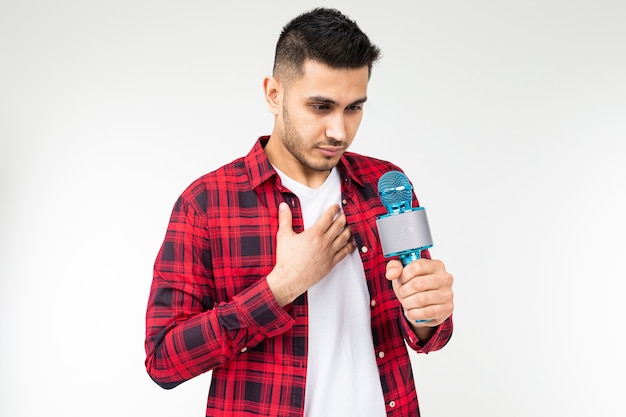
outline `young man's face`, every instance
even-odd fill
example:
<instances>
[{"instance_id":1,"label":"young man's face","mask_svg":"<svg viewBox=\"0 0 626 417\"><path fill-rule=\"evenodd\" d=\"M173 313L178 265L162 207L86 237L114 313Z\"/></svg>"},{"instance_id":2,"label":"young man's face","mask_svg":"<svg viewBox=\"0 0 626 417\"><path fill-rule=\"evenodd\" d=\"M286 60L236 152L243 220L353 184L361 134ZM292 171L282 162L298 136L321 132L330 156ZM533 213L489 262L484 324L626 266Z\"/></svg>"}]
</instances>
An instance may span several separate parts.
<instances>
[{"instance_id":1,"label":"young man's face","mask_svg":"<svg viewBox=\"0 0 626 417\"><path fill-rule=\"evenodd\" d=\"M309 59L304 66L304 75L283 86L276 110L276 125L270 141L271 149L269 154L271 162L288 175L297 180L304 178L325 176L338 162L341 156L352 143L362 119L364 103L367 97L368 67L356 69L335 69Z\"/></svg>"}]
</instances>

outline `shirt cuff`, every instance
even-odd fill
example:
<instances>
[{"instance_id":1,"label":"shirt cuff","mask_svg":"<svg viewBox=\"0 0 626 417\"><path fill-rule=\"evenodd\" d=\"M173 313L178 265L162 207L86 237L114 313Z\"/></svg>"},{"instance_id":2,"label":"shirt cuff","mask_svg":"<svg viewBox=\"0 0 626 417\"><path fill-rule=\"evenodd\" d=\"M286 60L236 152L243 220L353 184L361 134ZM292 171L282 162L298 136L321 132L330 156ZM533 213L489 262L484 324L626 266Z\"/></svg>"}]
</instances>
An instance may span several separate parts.
<instances>
[{"instance_id":1,"label":"shirt cuff","mask_svg":"<svg viewBox=\"0 0 626 417\"><path fill-rule=\"evenodd\" d=\"M444 347L450 339L452 332L452 316L447 319L436 328L434 333L426 343L422 343L414 332L412 327L404 317L404 315L401 315L401 327L408 345L412 349L419 353L427 353L438 350Z\"/></svg>"},{"instance_id":2,"label":"shirt cuff","mask_svg":"<svg viewBox=\"0 0 626 417\"><path fill-rule=\"evenodd\" d=\"M295 319L292 315L278 304L265 279L260 279L256 284L246 289L233 297L234 314L228 314L220 315L220 321L221 325L228 329L236 330L238 328L246 327L251 334L259 333L266 337L273 337L286 331L294 325Z\"/></svg>"}]
</instances>

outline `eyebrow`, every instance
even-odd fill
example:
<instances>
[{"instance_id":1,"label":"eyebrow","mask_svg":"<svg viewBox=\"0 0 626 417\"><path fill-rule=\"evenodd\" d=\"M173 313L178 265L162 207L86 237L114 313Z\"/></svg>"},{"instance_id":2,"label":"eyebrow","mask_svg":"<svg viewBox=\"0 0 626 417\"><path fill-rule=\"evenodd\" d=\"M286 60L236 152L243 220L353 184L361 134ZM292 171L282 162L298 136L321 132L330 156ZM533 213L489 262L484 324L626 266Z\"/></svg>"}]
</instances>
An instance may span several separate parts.
<instances>
[{"instance_id":1,"label":"eyebrow","mask_svg":"<svg viewBox=\"0 0 626 417\"><path fill-rule=\"evenodd\" d=\"M313 96L308 98L308 101L313 102L323 103L328 104L335 105L339 104L336 101L326 97L320 96ZM365 103L367 101L367 97L362 97L347 105L351 106Z\"/></svg>"}]
</instances>

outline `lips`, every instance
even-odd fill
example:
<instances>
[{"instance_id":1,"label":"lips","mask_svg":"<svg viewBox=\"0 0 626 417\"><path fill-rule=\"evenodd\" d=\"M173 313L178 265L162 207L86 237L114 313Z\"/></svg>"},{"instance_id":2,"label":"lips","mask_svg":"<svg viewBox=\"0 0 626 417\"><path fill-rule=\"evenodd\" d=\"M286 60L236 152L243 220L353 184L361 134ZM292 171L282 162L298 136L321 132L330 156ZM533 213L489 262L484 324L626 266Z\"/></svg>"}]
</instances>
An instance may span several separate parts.
<instances>
[{"instance_id":1,"label":"lips","mask_svg":"<svg viewBox=\"0 0 626 417\"><path fill-rule=\"evenodd\" d=\"M344 149L343 147L320 147L319 150L324 156L329 157L335 157L343 153Z\"/></svg>"}]
</instances>

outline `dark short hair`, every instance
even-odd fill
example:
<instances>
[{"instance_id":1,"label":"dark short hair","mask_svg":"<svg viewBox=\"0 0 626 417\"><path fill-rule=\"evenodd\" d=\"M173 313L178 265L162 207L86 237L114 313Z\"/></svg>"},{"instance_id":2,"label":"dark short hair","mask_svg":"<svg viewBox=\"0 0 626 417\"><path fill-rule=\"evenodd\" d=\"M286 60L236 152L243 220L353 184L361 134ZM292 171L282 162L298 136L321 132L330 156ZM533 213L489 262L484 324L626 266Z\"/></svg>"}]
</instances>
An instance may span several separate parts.
<instances>
[{"instance_id":1,"label":"dark short hair","mask_svg":"<svg viewBox=\"0 0 626 417\"><path fill-rule=\"evenodd\" d=\"M332 68L343 69L355 69L367 66L370 75L374 63L379 59L381 53L379 48L370 42L366 34L358 27L356 23L336 9L322 8L317 8L296 17L284 26L277 42L273 70L276 77L284 76L289 77L302 74L304 62L308 59L324 64Z\"/></svg>"}]
</instances>

